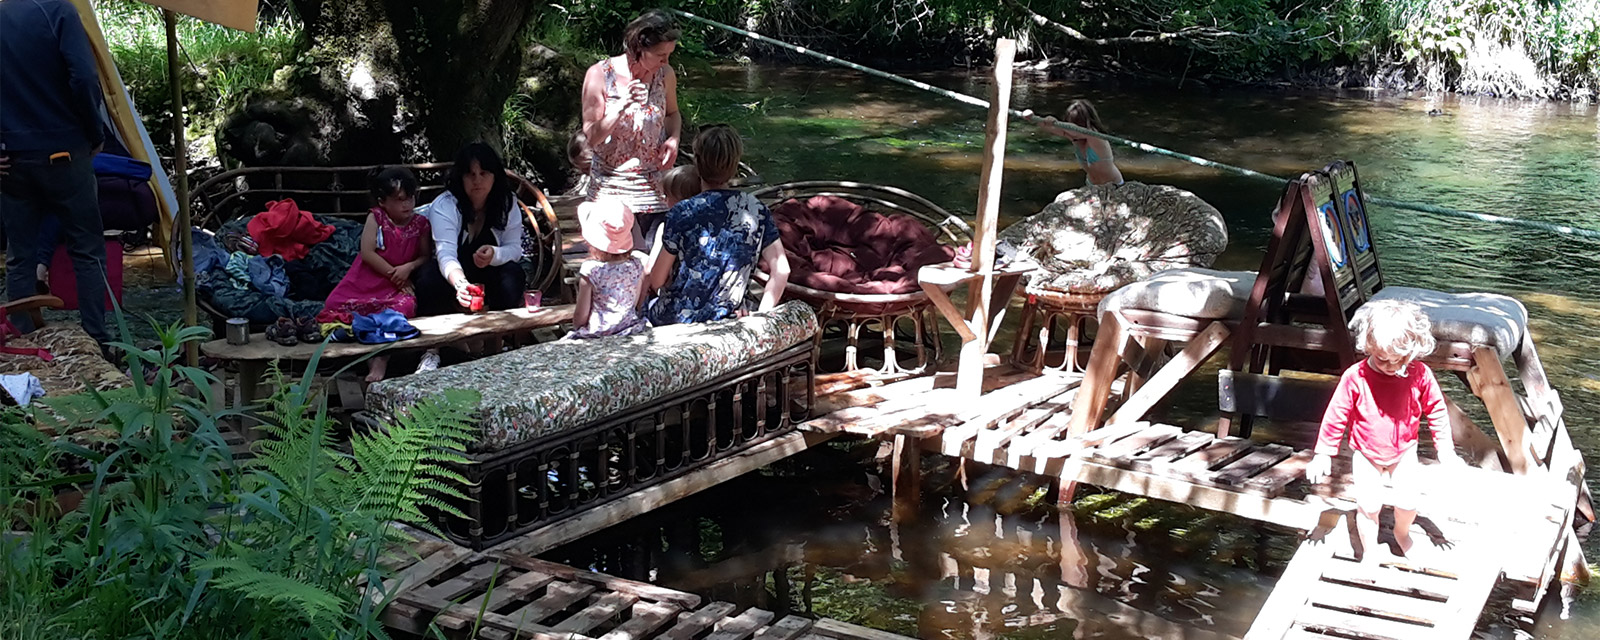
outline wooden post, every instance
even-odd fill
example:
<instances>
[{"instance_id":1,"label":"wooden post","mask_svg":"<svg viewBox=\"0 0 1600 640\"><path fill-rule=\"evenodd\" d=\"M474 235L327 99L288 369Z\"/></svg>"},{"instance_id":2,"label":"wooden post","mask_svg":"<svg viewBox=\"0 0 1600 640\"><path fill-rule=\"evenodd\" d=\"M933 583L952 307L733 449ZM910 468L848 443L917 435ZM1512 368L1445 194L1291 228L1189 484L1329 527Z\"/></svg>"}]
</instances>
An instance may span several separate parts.
<instances>
[{"instance_id":1,"label":"wooden post","mask_svg":"<svg viewBox=\"0 0 1600 640\"><path fill-rule=\"evenodd\" d=\"M902 433L894 435L893 442L892 469L892 520L895 524L910 522L916 519L920 503L921 463L921 444L919 439Z\"/></svg>"},{"instance_id":2,"label":"wooden post","mask_svg":"<svg viewBox=\"0 0 1600 640\"><path fill-rule=\"evenodd\" d=\"M173 117L172 132L174 143L173 180L178 207L176 225L178 229L181 249L178 262L179 272L182 276L184 300L184 326L189 327L197 326L197 307L190 214L184 108L178 41L176 30L177 16L171 9L162 9L166 32L169 86L171 91ZM185 345L185 363L191 367L198 366L198 343L191 341Z\"/></svg>"},{"instance_id":3,"label":"wooden post","mask_svg":"<svg viewBox=\"0 0 1600 640\"><path fill-rule=\"evenodd\" d=\"M985 354L989 345L989 310L994 284L994 250L1008 121L1015 40L997 39L994 72L994 81L992 86L977 211L977 226L972 244L972 270L980 275L972 283L967 304L968 324L976 339L964 342L961 350L957 380L958 397L975 399L981 396Z\"/></svg>"}]
</instances>

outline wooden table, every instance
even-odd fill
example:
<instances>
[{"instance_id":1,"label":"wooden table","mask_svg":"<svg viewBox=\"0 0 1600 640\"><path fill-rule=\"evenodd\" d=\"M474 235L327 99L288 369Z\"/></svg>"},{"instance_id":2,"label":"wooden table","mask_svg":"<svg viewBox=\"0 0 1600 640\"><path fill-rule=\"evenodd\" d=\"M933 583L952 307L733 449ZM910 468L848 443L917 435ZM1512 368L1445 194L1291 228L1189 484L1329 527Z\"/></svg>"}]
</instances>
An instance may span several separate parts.
<instances>
[{"instance_id":1,"label":"wooden table","mask_svg":"<svg viewBox=\"0 0 1600 640\"><path fill-rule=\"evenodd\" d=\"M478 339L504 337L528 333L536 329L553 327L572 321L574 305L561 305L530 309L517 309L469 314L452 314L411 319L411 324L421 332L416 338L387 344L336 343L303 343L293 346L284 346L273 342L260 332L251 334L249 344L233 345L221 339L207 342L200 347L205 356L238 363L239 406L245 406L256 400L256 390L268 366L277 361L308 361L320 350L322 359L340 359L364 356L384 349L397 350L412 350L432 348Z\"/></svg>"}]
</instances>

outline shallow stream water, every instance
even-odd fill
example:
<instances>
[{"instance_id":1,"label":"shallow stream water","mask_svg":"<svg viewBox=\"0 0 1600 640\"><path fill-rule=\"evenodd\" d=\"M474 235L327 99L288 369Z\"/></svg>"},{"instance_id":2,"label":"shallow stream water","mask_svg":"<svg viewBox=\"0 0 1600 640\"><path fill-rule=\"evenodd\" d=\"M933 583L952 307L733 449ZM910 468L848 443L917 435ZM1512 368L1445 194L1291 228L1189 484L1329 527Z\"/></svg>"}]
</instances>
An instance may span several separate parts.
<instances>
[{"instance_id":1,"label":"shallow stream water","mask_svg":"<svg viewBox=\"0 0 1600 640\"><path fill-rule=\"evenodd\" d=\"M799 471L752 476L608 534L558 551L563 558L662 582L719 598L840 618L921 637L1036 637L1157 638L1242 636L1293 549L1293 538L1241 520L1109 494L1090 494L1069 510L1037 503L1039 480L982 469L961 488L944 462L934 461L924 518L894 527L868 456L836 447L793 464ZM1117 135L1285 177L1343 158L1356 162L1367 194L1600 229L1600 126L1595 107L1443 96L1308 92L1185 90L1054 81L1021 73L1012 104L1058 115L1074 97L1094 100L1106 125ZM976 206L984 112L903 86L834 68L690 66L679 77L688 123L730 122L744 133L747 160L768 183L814 179L854 180L901 186L969 216ZM1515 295L1528 305L1540 354L1566 405L1566 422L1581 451L1600 451L1600 242L1375 207L1371 221L1388 283L1460 291L1489 291ZM1218 267L1255 270L1267 240L1277 186L1119 147L1116 161L1128 180L1175 185L1200 195L1225 214L1232 240ZM1012 124L1005 168L1002 225L1035 212L1061 192L1085 182L1067 142L1024 124ZM1550 611L1528 626L1541 638L1600 637L1600 601L1580 594L1566 619ZM917 79L972 95L987 96L985 74L957 72L918 74ZM1514 619L1493 608L1479 634L1516 638ZM1600 543L1589 541L1588 558L1600 558ZM1600 494L1600 473L1590 473L1590 485Z\"/></svg>"}]
</instances>

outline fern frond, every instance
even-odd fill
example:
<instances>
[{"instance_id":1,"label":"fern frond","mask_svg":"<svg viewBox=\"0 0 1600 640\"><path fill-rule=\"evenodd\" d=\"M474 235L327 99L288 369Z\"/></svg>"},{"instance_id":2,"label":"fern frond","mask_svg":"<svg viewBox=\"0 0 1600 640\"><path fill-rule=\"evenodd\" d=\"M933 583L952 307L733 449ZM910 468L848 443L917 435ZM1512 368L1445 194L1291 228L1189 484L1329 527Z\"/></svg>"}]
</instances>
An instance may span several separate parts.
<instances>
[{"instance_id":1,"label":"fern frond","mask_svg":"<svg viewBox=\"0 0 1600 640\"><path fill-rule=\"evenodd\" d=\"M259 570L238 559L212 559L196 562L195 569L202 571L210 570L218 575L211 580L216 588L232 591L252 600L286 607L306 621L321 627L340 617L349 604L333 593L297 579Z\"/></svg>"}]
</instances>

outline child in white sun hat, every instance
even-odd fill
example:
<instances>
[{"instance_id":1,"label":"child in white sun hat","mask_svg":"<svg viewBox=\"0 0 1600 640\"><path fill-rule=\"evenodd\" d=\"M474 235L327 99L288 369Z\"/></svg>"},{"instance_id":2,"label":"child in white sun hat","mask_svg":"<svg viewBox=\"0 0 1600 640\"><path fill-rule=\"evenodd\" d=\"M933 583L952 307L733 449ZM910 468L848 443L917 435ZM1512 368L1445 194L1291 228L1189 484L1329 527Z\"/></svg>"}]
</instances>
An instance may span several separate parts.
<instances>
[{"instance_id":1,"label":"child in white sun hat","mask_svg":"<svg viewBox=\"0 0 1600 640\"><path fill-rule=\"evenodd\" d=\"M633 212L620 200L604 199L599 201L582 203L578 210L582 237L590 247L589 256L580 266L578 291L574 315L574 338L592 338L636 333L649 327L637 310L643 300L645 271L642 259L634 253L633 229L635 222Z\"/></svg>"}]
</instances>

